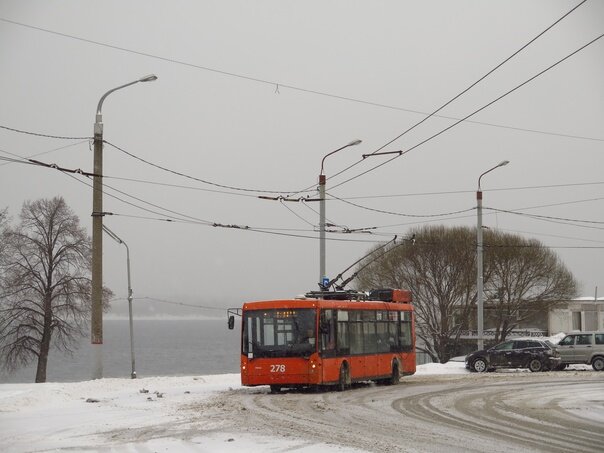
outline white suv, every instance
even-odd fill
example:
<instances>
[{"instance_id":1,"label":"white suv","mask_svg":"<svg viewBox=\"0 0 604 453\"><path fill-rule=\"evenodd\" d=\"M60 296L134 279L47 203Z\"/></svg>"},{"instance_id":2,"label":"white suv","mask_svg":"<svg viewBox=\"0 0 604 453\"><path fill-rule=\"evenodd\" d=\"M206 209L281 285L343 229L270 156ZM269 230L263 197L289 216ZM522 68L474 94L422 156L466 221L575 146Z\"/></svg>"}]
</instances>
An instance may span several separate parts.
<instances>
[{"instance_id":1,"label":"white suv","mask_svg":"<svg viewBox=\"0 0 604 453\"><path fill-rule=\"evenodd\" d=\"M604 371L604 331L597 331L595 332L579 332L566 335L556 346L556 349L560 354L562 361L558 369L563 369L570 364L591 364L594 370L599 371Z\"/></svg>"}]
</instances>

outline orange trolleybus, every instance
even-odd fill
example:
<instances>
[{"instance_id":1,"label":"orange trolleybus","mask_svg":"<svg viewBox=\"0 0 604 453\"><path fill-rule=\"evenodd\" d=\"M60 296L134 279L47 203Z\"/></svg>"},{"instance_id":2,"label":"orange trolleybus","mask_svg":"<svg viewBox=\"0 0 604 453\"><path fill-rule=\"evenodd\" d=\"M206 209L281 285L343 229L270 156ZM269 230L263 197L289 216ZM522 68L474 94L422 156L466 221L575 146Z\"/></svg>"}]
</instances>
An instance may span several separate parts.
<instances>
[{"instance_id":1,"label":"orange trolleybus","mask_svg":"<svg viewBox=\"0 0 604 453\"><path fill-rule=\"evenodd\" d=\"M416 369L414 317L410 291L386 289L372 291L368 294L353 292L312 292L299 299L252 302L245 303L241 309L229 309L229 328L234 328L234 314L242 314L241 381L244 386L270 385L271 391L275 392L285 387L296 387L334 385L340 390L344 390L354 382L371 380L386 384L397 384L401 375L413 375Z\"/></svg>"}]
</instances>

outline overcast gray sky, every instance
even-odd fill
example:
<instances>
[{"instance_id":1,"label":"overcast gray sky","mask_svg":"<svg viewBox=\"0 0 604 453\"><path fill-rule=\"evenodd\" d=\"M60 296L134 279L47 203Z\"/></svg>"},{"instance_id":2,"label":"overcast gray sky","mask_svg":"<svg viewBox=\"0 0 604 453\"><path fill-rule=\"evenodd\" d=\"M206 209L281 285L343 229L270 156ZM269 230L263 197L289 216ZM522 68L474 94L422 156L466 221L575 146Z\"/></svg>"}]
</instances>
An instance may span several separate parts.
<instances>
[{"instance_id":1,"label":"overcast gray sky","mask_svg":"<svg viewBox=\"0 0 604 453\"><path fill-rule=\"evenodd\" d=\"M323 156L357 138L364 142L326 158L327 193L363 207L331 199L327 204L327 217L339 230L375 227L370 233L329 233L327 245L327 272L333 277L379 242L406 235L411 227L428 223L476 226L475 195L479 175L506 158L511 164L486 175L482 181L485 208L519 211L522 215L485 210L484 225L538 239L553 248L581 283L581 295L604 294L604 175L604 38L592 44L469 119L420 146L415 146L524 82L604 33L604 1L589 0L458 100L381 151L410 150L407 154L350 181L388 158L375 156L334 177L342 170L385 145L495 67L577 5L580 0L486 1L129 1L4 1L0 2L0 126L36 133L83 139L46 138L0 129L0 158L30 157L67 168L92 172L91 138L97 103L106 91L150 73L158 75L156 82L135 85L111 94L103 105L106 144L104 150L105 196L105 224L130 245L134 296L207 306L238 306L246 300L289 297L317 288L319 274L318 203L282 203L257 198L311 189L297 194L313 197ZM45 168L0 161L0 203L15 219L24 201L61 194L91 232L92 190L88 179ZM104 244L104 281L120 298L126 295L125 250L106 236ZM181 177L135 159L116 147L154 164L198 179ZM464 210L468 212L440 217L434 215ZM251 228L221 228L213 223Z\"/></svg>"}]
</instances>

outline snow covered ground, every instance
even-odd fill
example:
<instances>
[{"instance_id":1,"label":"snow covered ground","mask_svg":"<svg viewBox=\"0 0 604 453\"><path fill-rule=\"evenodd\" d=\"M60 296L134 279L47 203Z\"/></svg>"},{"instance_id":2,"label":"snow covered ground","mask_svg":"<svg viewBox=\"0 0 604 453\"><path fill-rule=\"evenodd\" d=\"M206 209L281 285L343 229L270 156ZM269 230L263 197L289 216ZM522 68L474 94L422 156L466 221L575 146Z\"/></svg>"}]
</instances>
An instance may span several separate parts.
<instances>
[{"instance_id":1,"label":"snow covered ground","mask_svg":"<svg viewBox=\"0 0 604 453\"><path fill-rule=\"evenodd\" d=\"M133 380L125 379L104 379L72 383L21 384L1 384L0 390L0 450L13 452L55 451L146 452L270 452L295 450L301 452L352 452L361 451L331 443L318 444L290 437L267 436L265 430L257 435L253 433L229 432L234 429L221 416L197 418L190 414L215 410L216 404L205 404L217 395L241 390L239 374L178 377L153 377ZM453 361L446 364L429 364L419 366L416 376L457 375L477 376L466 371L463 362ZM604 406L592 414L604 420Z\"/></svg>"}]
</instances>

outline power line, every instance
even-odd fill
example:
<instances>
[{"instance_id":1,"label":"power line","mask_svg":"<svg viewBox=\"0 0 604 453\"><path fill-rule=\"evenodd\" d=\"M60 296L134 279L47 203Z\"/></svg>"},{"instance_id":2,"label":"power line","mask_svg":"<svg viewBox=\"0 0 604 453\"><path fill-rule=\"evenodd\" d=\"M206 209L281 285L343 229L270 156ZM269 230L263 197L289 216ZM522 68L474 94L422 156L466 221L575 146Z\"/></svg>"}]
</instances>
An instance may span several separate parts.
<instances>
[{"instance_id":1,"label":"power line","mask_svg":"<svg viewBox=\"0 0 604 453\"><path fill-rule=\"evenodd\" d=\"M520 212L516 211L499 209L493 208L484 208L492 211L529 217L550 220L557 220L569 222L604 225L604 221L599 221L576 219L566 218L560 217L539 215ZM561 203L555 205L569 204L571 203ZM528 207L524 209L529 209Z\"/></svg>"},{"instance_id":2,"label":"power line","mask_svg":"<svg viewBox=\"0 0 604 453\"><path fill-rule=\"evenodd\" d=\"M105 192L106 195L132 207L157 215L163 215L168 218L153 218L138 216L130 216L129 217L168 222L177 222L232 229L248 230L260 233L294 237L316 239L316 237L298 234L286 233L282 231L300 231L289 229L279 229L263 227L250 227L246 225L226 224L205 220L175 211L147 201L132 195L108 185L104 183L103 187L109 189L143 203L175 215L176 216L167 215L141 206L123 199L109 192ZM41 162L34 161L30 162L21 162L58 170L62 173L93 189L92 185L73 176L68 173L76 173L85 176L95 176L78 170L72 170L59 167L54 164L46 164ZM107 215L128 216L112 212L104 212L100 215ZM367 241L357 241L345 239L332 239L334 240L354 242L369 242ZM351 233L356 231L346 228L344 233ZM335 233L339 231L329 231ZM9 159L15 161L17 159Z\"/></svg>"},{"instance_id":3,"label":"power line","mask_svg":"<svg viewBox=\"0 0 604 453\"><path fill-rule=\"evenodd\" d=\"M414 124L396 137L392 139L371 153L372 155L377 153L405 135L432 117L459 98L477 85L505 64L521 52L574 11L587 1L583 0L562 16L538 34L519 49L498 64L474 82L450 99L424 118ZM334 177L352 168L362 162L362 160L351 165L338 173L335 174Z\"/></svg>"},{"instance_id":4,"label":"power line","mask_svg":"<svg viewBox=\"0 0 604 453\"><path fill-rule=\"evenodd\" d=\"M205 70L261 83L279 86L301 91L328 96L351 101L369 103L355 99L332 95L289 85L215 69L155 55L108 44L21 23L0 17L1 21L81 41L122 51L129 52L148 57L155 58L174 63L181 64ZM373 152L374 154L395 141L416 127L437 114L441 110L464 94L502 66L582 5L587 1L583 0L569 11L519 49L461 92L401 134ZM107 142L105 142L123 152L150 165L181 176L193 179L202 183L233 190L272 193L299 193L302 191L270 191L233 187L219 184L186 175L151 163ZM441 134L460 123L502 98L503 96L478 110L415 146L403 152L399 155L375 167L333 187L337 187L384 165L397 157L408 152ZM8 130L51 138L76 139L81 139L84 137L64 137L45 134L33 133L3 126L0 126ZM334 175L334 177L353 167L362 161L358 162ZM423 112L411 111L415 113L426 114ZM506 126L495 125L501 128ZM604 139L593 139L603 141ZM374 103L368 104L379 105ZM526 83L533 79L529 79Z\"/></svg>"},{"instance_id":5,"label":"power line","mask_svg":"<svg viewBox=\"0 0 604 453\"><path fill-rule=\"evenodd\" d=\"M335 226L344 230L346 230L350 231L347 227L340 225L336 222L328 218L325 218L326 224L324 225L329 226ZM311 211L318 216L320 216L320 213L307 204L308 201L316 201L314 200L310 200L302 198L298 201L301 201L303 206L310 210ZM334 231L326 230L326 232L332 232Z\"/></svg>"},{"instance_id":6,"label":"power line","mask_svg":"<svg viewBox=\"0 0 604 453\"><path fill-rule=\"evenodd\" d=\"M250 232L285 237L305 239L318 240L318 238L314 235L309 235L289 233L283 232L277 229L270 229L258 227L253 227L245 226L216 224L210 225L203 223L178 219L173 220L169 219L154 218L130 215L114 212L110 214L115 216L145 220L157 221L173 223L183 223L204 226L211 226L220 228L233 229ZM368 243L377 243L382 241L363 239L331 238L327 238L328 241L339 242ZM338 233L336 230L334 233Z\"/></svg>"},{"instance_id":7,"label":"power line","mask_svg":"<svg viewBox=\"0 0 604 453\"><path fill-rule=\"evenodd\" d=\"M187 218L188 216L189 220L176 218L161 219L145 217L116 213L104 213L104 214L117 216L175 223L184 223L204 226L208 226L235 229L285 237L309 239L317 240L317 236L311 236L300 234L287 233L271 229L236 225L226 225L218 223L213 223L167 209L157 205L145 201L110 187L110 189L115 190L137 200L150 205ZM548 216L544 216L486 208L495 211L504 212L513 214L522 215L539 220L550 221L554 223L562 223L562 221L604 224L604 222L570 219ZM604 246L600 247L592 246L539 246L543 248L557 249L604 249ZM330 241L343 242L368 243L380 243L381 241L358 239L326 238ZM145 211L155 214L160 214L153 211L129 202L109 193L106 194L124 203ZM59 169L63 173L72 178L92 188L92 186ZM572 225L575 226L603 230L604 228L581 225ZM417 223L431 223L431 221ZM485 247L489 246L485 243Z\"/></svg>"},{"instance_id":8,"label":"power line","mask_svg":"<svg viewBox=\"0 0 604 453\"><path fill-rule=\"evenodd\" d=\"M88 142L88 140L82 140L82 141L74 143L73 143L46 151L38 153L25 157L20 156L14 153L13 153L0 149L0 152L3 152L20 158L21 159L26 159L35 157L64 149L79 145ZM0 166L7 165L10 163L3 163L5 164L0 164Z\"/></svg>"},{"instance_id":9,"label":"power line","mask_svg":"<svg viewBox=\"0 0 604 453\"><path fill-rule=\"evenodd\" d=\"M502 228L497 228L497 230L502 231L506 231L514 233L527 234L538 236L551 237L561 239L565 239L576 240L585 242L598 243L604 243L604 241L600 241L596 240L582 238L572 237L557 235L553 235L544 233L540 233L517 230L506 229Z\"/></svg>"},{"instance_id":10,"label":"power line","mask_svg":"<svg viewBox=\"0 0 604 453\"><path fill-rule=\"evenodd\" d=\"M218 310L223 311L227 308L220 307L197 305L180 302L172 301L151 297L146 296L144 297L135 297L134 300L148 300L167 304L176 305L201 309L208 310Z\"/></svg>"},{"instance_id":11,"label":"power line","mask_svg":"<svg viewBox=\"0 0 604 453\"><path fill-rule=\"evenodd\" d=\"M579 249L577 250L590 249L599 250L604 249L604 246L559 246L557 245L551 246L540 244L493 244L485 243L484 248L517 248L532 249L530 248L539 249ZM439 247L439 248L450 247L460 244L465 245L475 250L476 244L474 243L469 243L466 241L441 241L435 242L422 241L421 238L416 238L411 245L407 245L410 247L418 246ZM396 248L406 244L402 243L395 246Z\"/></svg>"},{"instance_id":12,"label":"power line","mask_svg":"<svg viewBox=\"0 0 604 453\"><path fill-rule=\"evenodd\" d=\"M200 224L206 226L248 230L260 233L302 238L318 239L316 237L298 234L284 233L276 230L276 229L253 227L237 225L228 225L201 219L174 211L144 200L110 186L104 185L110 189L141 202L184 218L174 217L170 219L150 219L164 221ZM501 212L519 215L523 215L535 219L555 222L574 222L596 224L604 224L604 222L587 220L581 220L549 216L536 215L486 207L485 209L495 212ZM0 158L1 159L30 164L56 169L69 176L81 183L93 187L91 185L74 177L66 172L75 173L79 173L83 175L89 176L80 170L72 170L61 168L52 164L45 164L39 161L29 160L29 162L22 162L15 159ZM598 198L537 206L523 209L533 209L545 207L557 206L591 201L602 200L604 197ZM107 195L129 205L148 212L161 215L157 212L124 200L108 192ZM352 230L345 228L343 232L348 233L357 232L370 229L384 228L382 227L367 228ZM333 240L359 242L374 242L376 241L337 239L330 239ZM589 227L585 225L573 225L586 228L603 229L596 227ZM348 202L350 204L362 208L372 210L368 208ZM105 215L122 215L113 213L102 213ZM465 211L457 211L449 214L454 214L463 212ZM447 214L434 214L440 217ZM384 211L383 212L394 214L401 214Z\"/></svg>"},{"instance_id":13,"label":"power line","mask_svg":"<svg viewBox=\"0 0 604 453\"><path fill-rule=\"evenodd\" d=\"M31 163L22 161L22 160L14 158L0 156L0 160L5 161L5 163L0 165L7 165L12 163L16 163L29 164L34 165Z\"/></svg>"},{"instance_id":14,"label":"power line","mask_svg":"<svg viewBox=\"0 0 604 453\"><path fill-rule=\"evenodd\" d=\"M84 137L62 136L54 135L32 132L18 129L6 126L0 125L0 128L14 132L28 135L41 137L48 138L68 140L92 140L92 137ZM0 20L4 20L1 17Z\"/></svg>"},{"instance_id":15,"label":"power line","mask_svg":"<svg viewBox=\"0 0 604 453\"><path fill-rule=\"evenodd\" d=\"M280 201L280 205L287 209L289 211L299 219L303 221L305 223L313 227L314 229L315 225L314 224L308 221L300 215L298 214L290 208L282 201Z\"/></svg>"},{"instance_id":16,"label":"power line","mask_svg":"<svg viewBox=\"0 0 604 453\"><path fill-rule=\"evenodd\" d=\"M46 33L95 45L171 63L209 72L262 84L320 96L382 108L422 115L432 116L452 120L458 120L458 118L430 113L356 98L306 88L275 81L245 75L175 59L110 44L52 30L23 23L0 17L0 21ZM466 121L470 123L492 127L510 129L525 132L559 136L568 138L598 141L604 141L604 139L544 131L476 121ZM585 0L576 6L525 46L527 46L585 2Z\"/></svg>"},{"instance_id":17,"label":"power line","mask_svg":"<svg viewBox=\"0 0 604 453\"><path fill-rule=\"evenodd\" d=\"M205 184L226 189L247 192L280 194L283 193L293 193L293 191L285 191L265 190L245 188L220 184L202 179L180 172L168 168L154 163L135 155L116 145L104 140L105 143L131 157L151 166L173 174Z\"/></svg>"},{"instance_id":18,"label":"power line","mask_svg":"<svg viewBox=\"0 0 604 453\"><path fill-rule=\"evenodd\" d=\"M214 227L250 231L263 234L269 234L278 236L300 238L318 240L317 236L311 236L300 234L287 233L273 229L262 227L251 227L246 225L224 224L217 222L212 222L174 211L146 201L109 186L105 184L103 187L107 187L117 192L141 202L181 217L181 218L168 215L164 218L152 218L139 216L135 216L113 212L103 212L102 215L120 216L173 223L183 223ZM158 215L165 215L157 212L124 200L110 193L105 192L105 194L123 203L150 213ZM376 241L333 238L330 238L331 241L372 243ZM92 185L78 179L70 174L63 172L63 173L79 182L92 188Z\"/></svg>"},{"instance_id":19,"label":"power line","mask_svg":"<svg viewBox=\"0 0 604 453\"><path fill-rule=\"evenodd\" d=\"M593 44L603 37L604 37L603 33L592 40L556 62L520 84L491 101L468 115L422 141L380 164L369 169L330 188L333 189L349 182L378 168L402 156L439 136L449 130L458 125L467 119L478 113L502 99L515 91L539 77L584 49ZM340 174L353 166L350 166L337 174Z\"/></svg>"},{"instance_id":20,"label":"power line","mask_svg":"<svg viewBox=\"0 0 604 453\"><path fill-rule=\"evenodd\" d=\"M208 189L199 187L179 185L175 184L163 183L155 181L144 180L106 175L102 175L104 179L111 179L155 185L168 187L181 188L216 193L256 198L256 195L249 194ZM0 149L0 152L2 152L16 157L22 160L2 158L0 159L7 161L6 163L0 165L7 165L11 163L18 163L33 164L33 162L28 162L29 157L25 157ZM88 140L78 142L29 156L30 157L34 157L74 146L87 142ZM51 166L58 167L57 164L43 164L46 166Z\"/></svg>"},{"instance_id":21,"label":"power line","mask_svg":"<svg viewBox=\"0 0 604 453\"><path fill-rule=\"evenodd\" d=\"M167 183L157 181L115 176L104 174L102 178L153 185L214 193L253 198L259 197L252 194L225 191L192 186ZM464 194L470 193L474 194L475 190L454 190L450 191L426 192L420 192L401 194L369 195L365 196L337 197L330 195L335 199L342 201L370 199L407 197L424 196L434 196ZM554 184L528 186L506 187L498 188L484 189L483 192L488 192L543 189L553 188L576 187L595 185L603 185L604 181L595 181L591 182ZM88 139L78 142L31 155L26 157L1 149L0 152L14 156L19 159L0 158L7 162L0 166L7 165L11 163L19 163L31 165L37 165L28 159L88 142ZM288 197L279 197L274 200L288 201ZM295 202L315 201L300 198ZM58 164L43 164L43 165L56 168ZM318 215L317 210L312 210L307 204L304 205Z\"/></svg>"},{"instance_id":22,"label":"power line","mask_svg":"<svg viewBox=\"0 0 604 453\"><path fill-rule=\"evenodd\" d=\"M104 187L108 187L112 190L141 202L162 210L185 218L185 220L175 217L172 221L190 222L199 223L209 226L249 230L266 233L270 232L281 235L290 235L286 233L281 233L265 228L253 228L248 226L232 225L228 225L201 219L174 211L144 200L105 184ZM518 211L506 210L486 207L483 209L492 211L519 215L523 215L531 218L554 221L596 224L604 224L603 221L582 220L517 212ZM374 211L410 217L441 217L470 211L476 208L473 208L444 214L422 215L412 215L376 210L352 203L345 202L357 207ZM523 210L564 205L603 200L603 197L598 198L566 202L522 208ZM155 214L159 213L134 204L108 193L106 194L124 203L145 211ZM46 164L42 166L56 169L62 172L79 173L85 176L90 176L78 170L69 170ZM93 186L75 178L78 181L90 187ZM295 237L309 237L300 235L291 235ZM43 163L32 161L37 165L41 165ZM346 229L349 233L352 230ZM574 225L585 227L584 225Z\"/></svg>"},{"instance_id":23,"label":"power line","mask_svg":"<svg viewBox=\"0 0 604 453\"><path fill-rule=\"evenodd\" d=\"M117 192L141 202L173 214L190 219L205 225L211 225L212 222L196 218L170 210L146 201L104 184L103 187L107 187ZM171 216L140 206L126 200L120 198L108 192L103 192L108 196L128 205L147 212L158 215L166 215L169 219ZM94 190L92 185L69 174L62 172L64 174L89 187ZM178 217L172 217L169 221L185 221ZM104 212L100 215L115 215L114 213L108 212Z\"/></svg>"},{"instance_id":24,"label":"power line","mask_svg":"<svg viewBox=\"0 0 604 453\"><path fill-rule=\"evenodd\" d=\"M433 214L425 214L421 215L415 214L408 214L378 209L368 207L357 204L334 196L330 194L328 195L333 198L346 204L362 209L370 211L375 212L392 215L407 217L420 218L439 217L443 217L467 212L472 211L476 209L476 207L455 211L445 213Z\"/></svg>"},{"instance_id":25,"label":"power line","mask_svg":"<svg viewBox=\"0 0 604 453\"><path fill-rule=\"evenodd\" d=\"M420 192L403 194L399 194L364 196L342 197L339 199L344 200L356 200L367 199L390 198L422 196L435 196L448 195L465 194L470 193L475 194L475 190L455 190L453 191L425 192ZM501 188L483 189L483 192L509 191L518 190L529 190L536 189L557 188L583 186L594 185L600 185L604 184L604 181L598 181L596 182L573 183L541 185L533 186L524 186Z\"/></svg>"},{"instance_id":26,"label":"power line","mask_svg":"<svg viewBox=\"0 0 604 453\"><path fill-rule=\"evenodd\" d=\"M12 163L17 163L38 166L50 168L58 170L65 173L73 173L80 174L86 176L96 176L92 173L85 172L80 169L70 169L61 167L56 164L50 164L38 161L33 159L29 159L19 158L20 159L12 158L0 157L0 160L6 161L5 165ZM8 154L13 154L12 152Z\"/></svg>"},{"instance_id":27,"label":"power line","mask_svg":"<svg viewBox=\"0 0 604 453\"><path fill-rule=\"evenodd\" d=\"M489 71L452 98L443 104L423 119L415 124L393 139L389 141L372 153L375 154L383 149L432 117L440 111L452 103L466 93L517 55L565 18L587 1L583 0L569 11L541 32L520 48Z\"/></svg>"},{"instance_id":28,"label":"power line","mask_svg":"<svg viewBox=\"0 0 604 453\"><path fill-rule=\"evenodd\" d=\"M234 192L230 192L221 190L210 189L199 187L165 183L154 181L123 177L111 176L105 174L102 176L106 179L112 179L131 182L153 185L176 188L192 190L214 193L230 195L253 198L257 198L257 196L252 194Z\"/></svg>"}]
</instances>

